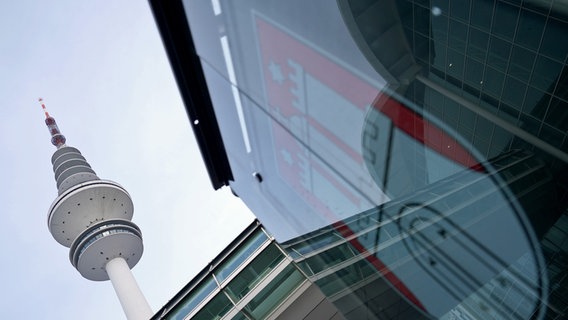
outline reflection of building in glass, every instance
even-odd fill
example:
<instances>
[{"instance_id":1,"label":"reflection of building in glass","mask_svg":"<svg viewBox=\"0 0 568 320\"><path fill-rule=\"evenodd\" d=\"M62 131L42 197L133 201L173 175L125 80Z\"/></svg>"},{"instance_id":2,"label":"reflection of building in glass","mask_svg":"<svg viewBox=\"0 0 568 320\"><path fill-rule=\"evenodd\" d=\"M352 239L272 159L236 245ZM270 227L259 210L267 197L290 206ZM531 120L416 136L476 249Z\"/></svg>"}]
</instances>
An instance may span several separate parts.
<instances>
[{"instance_id":1,"label":"reflection of building in glass","mask_svg":"<svg viewBox=\"0 0 568 320\"><path fill-rule=\"evenodd\" d=\"M558 319L568 316L568 99L567 81L568 42L562 40L568 32L568 10L560 1L499 1L483 0L451 1L339 0L335 6L326 1L255 1L169 2L150 1L215 188L228 185L239 195L292 258L293 264L333 302L346 318L359 319L477 318Z\"/></svg>"},{"instance_id":2,"label":"reflection of building in glass","mask_svg":"<svg viewBox=\"0 0 568 320\"><path fill-rule=\"evenodd\" d=\"M537 255L532 255L530 247L538 244L527 241L522 224L512 225L512 216L517 214L492 180L497 177L472 171L463 171L430 185L412 194L387 203L377 208L310 234L285 245L299 265L348 318L358 319L370 308L385 319L398 318L420 318L402 299L434 305L437 310L428 309L431 314L441 316L450 311L465 310L481 319L513 315L517 318L529 318L543 299L541 289L544 285L538 277L546 267ZM491 163L498 169L497 173L514 193L519 202L530 205L529 218L542 226L539 214L553 211L554 197L552 179L544 164L528 153L516 151L496 158ZM353 291L353 286L364 272L355 272L355 265L362 265L373 270L372 266L379 270L382 277L371 271L365 284ZM394 295L384 278L406 295ZM403 286L397 278L410 280ZM356 296L339 294L345 291L353 292ZM361 299L359 304L352 304L352 299ZM507 237L494 236L506 231ZM486 311L478 307L482 304L487 306ZM497 247L491 241L501 241ZM429 296L436 302L428 302ZM549 229L549 225L540 230Z\"/></svg>"}]
</instances>

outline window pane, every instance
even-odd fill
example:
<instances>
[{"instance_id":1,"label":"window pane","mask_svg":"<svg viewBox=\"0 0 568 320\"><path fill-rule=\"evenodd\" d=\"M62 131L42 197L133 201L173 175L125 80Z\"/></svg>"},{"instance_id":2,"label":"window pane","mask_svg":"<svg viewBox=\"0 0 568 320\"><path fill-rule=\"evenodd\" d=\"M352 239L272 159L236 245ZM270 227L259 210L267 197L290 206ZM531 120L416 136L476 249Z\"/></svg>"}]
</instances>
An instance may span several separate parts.
<instances>
[{"instance_id":1,"label":"window pane","mask_svg":"<svg viewBox=\"0 0 568 320\"><path fill-rule=\"evenodd\" d=\"M221 319L233 306L232 304L226 295L221 293L214 298L191 319L194 320L212 320Z\"/></svg>"},{"instance_id":2,"label":"window pane","mask_svg":"<svg viewBox=\"0 0 568 320\"><path fill-rule=\"evenodd\" d=\"M463 76L464 64L464 55L455 51L451 49L448 49L447 54L447 73L450 75L461 78Z\"/></svg>"},{"instance_id":3,"label":"window pane","mask_svg":"<svg viewBox=\"0 0 568 320\"><path fill-rule=\"evenodd\" d=\"M506 79L502 97L504 102L518 110L521 110L522 103L527 87L527 85L511 77L507 77Z\"/></svg>"},{"instance_id":4,"label":"window pane","mask_svg":"<svg viewBox=\"0 0 568 320\"><path fill-rule=\"evenodd\" d=\"M480 89L482 84L483 74L483 65L479 62L475 60L467 58L466 70L465 79L467 83L477 89Z\"/></svg>"},{"instance_id":5,"label":"window pane","mask_svg":"<svg viewBox=\"0 0 568 320\"><path fill-rule=\"evenodd\" d=\"M468 55L480 61L484 61L487 53L487 49L489 41L489 35L486 33L470 27L469 35L468 48Z\"/></svg>"},{"instance_id":6,"label":"window pane","mask_svg":"<svg viewBox=\"0 0 568 320\"><path fill-rule=\"evenodd\" d=\"M538 56L534 69L534 72L531 79L531 85L536 87L549 93L553 92L558 75L561 70L561 64L543 56Z\"/></svg>"},{"instance_id":7,"label":"window pane","mask_svg":"<svg viewBox=\"0 0 568 320\"><path fill-rule=\"evenodd\" d=\"M448 19L446 16L440 15L441 16L437 16L433 17L431 22L432 26L432 35L436 42L443 44L447 44L448 32Z\"/></svg>"},{"instance_id":8,"label":"window pane","mask_svg":"<svg viewBox=\"0 0 568 320\"><path fill-rule=\"evenodd\" d=\"M511 48L511 44L508 42L503 40L496 37L491 37L487 63L491 66L503 72L506 71L507 66L507 62L510 54Z\"/></svg>"},{"instance_id":9,"label":"window pane","mask_svg":"<svg viewBox=\"0 0 568 320\"><path fill-rule=\"evenodd\" d=\"M323 278L316 281L317 284L325 295L330 296L343 290L348 289L357 283L363 281L368 277L377 273L371 264L365 260L362 260L358 262L341 269Z\"/></svg>"},{"instance_id":10,"label":"window pane","mask_svg":"<svg viewBox=\"0 0 568 320\"><path fill-rule=\"evenodd\" d=\"M291 265L283 271L269 284L245 306L245 310L249 312L254 319L265 319L268 314L276 307L295 289L305 280L302 274Z\"/></svg>"},{"instance_id":11,"label":"window pane","mask_svg":"<svg viewBox=\"0 0 568 320\"><path fill-rule=\"evenodd\" d=\"M450 14L452 18L456 18L462 20L468 21L469 20L470 8L470 1L468 0L452 0L450 4L451 4L450 10Z\"/></svg>"},{"instance_id":12,"label":"window pane","mask_svg":"<svg viewBox=\"0 0 568 320\"><path fill-rule=\"evenodd\" d=\"M214 291L217 286L213 278L209 277L209 278L192 291L189 297L184 298L184 301L177 305L173 312L166 319L181 320L188 314L200 303L210 294Z\"/></svg>"},{"instance_id":13,"label":"window pane","mask_svg":"<svg viewBox=\"0 0 568 320\"><path fill-rule=\"evenodd\" d=\"M455 20L450 20L450 28L449 41L449 45L452 49L457 50L461 53L465 53L465 47L467 36L467 26L464 24Z\"/></svg>"},{"instance_id":14,"label":"window pane","mask_svg":"<svg viewBox=\"0 0 568 320\"><path fill-rule=\"evenodd\" d=\"M286 249L290 252L296 252L302 255L306 255L313 251L317 250L338 241L343 240L333 231L329 231L309 238L304 240L299 243L292 245Z\"/></svg>"},{"instance_id":15,"label":"window pane","mask_svg":"<svg viewBox=\"0 0 568 320\"><path fill-rule=\"evenodd\" d=\"M490 1L473 1L472 7L471 20L471 24L477 27L487 31L490 29L493 12L494 3Z\"/></svg>"},{"instance_id":16,"label":"window pane","mask_svg":"<svg viewBox=\"0 0 568 320\"><path fill-rule=\"evenodd\" d=\"M533 50L537 50L542 34L546 20L544 16L524 9L521 13L518 27L515 42Z\"/></svg>"},{"instance_id":17,"label":"window pane","mask_svg":"<svg viewBox=\"0 0 568 320\"><path fill-rule=\"evenodd\" d=\"M241 312L238 312L232 319L233 320L245 320L249 319Z\"/></svg>"},{"instance_id":18,"label":"window pane","mask_svg":"<svg viewBox=\"0 0 568 320\"><path fill-rule=\"evenodd\" d=\"M498 2L496 6L496 10L493 22L494 23L492 29L494 33L506 38L507 39L512 40L515 32L515 28L519 12L519 8L502 2Z\"/></svg>"},{"instance_id":19,"label":"window pane","mask_svg":"<svg viewBox=\"0 0 568 320\"><path fill-rule=\"evenodd\" d=\"M352 250L350 250L350 246L347 242L338 246L332 248L307 259L306 260L312 271L316 274L333 266L347 259L354 257L354 254Z\"/></svg>"},{"instance_id":20,"label":"window pane","mask_svg":"<svg viewBox=\"0 0 568 320\"><path fill-rule=\"evenodd\" d=\"M566 115L566 108L568 107L568 103L553 96L545 121L549 124L558 129L563 131L568 130L568 121Z\"/></svg>"},{"instance_id":21,"label":"window pane","mask_svg":"<svg viewBox=\"0 0 568 320\"><path fill-rule=\"evenodd\" d=\"M527 94L523 106L523 112L531 114L538 118L542 118L545 113L551 98L551 96L533 87L528 87Z\"/></svg>"},{"instance_id":22,"label":"window pane","mask_svg":"<svg viewBox=\"0 0 568 320\"><path fill-rule=\"evenodd\" d=\"M266 235L260 230L258 230L256 235L251 238L247 240L247 242L240 247L239 250L231 254L231 257L225 262L214 272L219 282L222 282L244 262L248 258L268 239Z\"/></svg>"},{"instance_id":23,"label":"window pane","mask_svg":"<svg viewBox=\"0 0 568 320\"><path fill-rule=\"evenodd\" d=\"M244 297L249 292L284 258L284 256L275 245L271 245L262 252L244 269L233 279L228 284L226 288L230 296L237 301Z\"/></svg>"},{"instance_id":24,"label":"window pane","mask_svg":"<svg viewBox=\"0 0 568 320\"><path fill-rule=\"evenodd\" d=\"M513 46L509 68L509 73L513 76L525 82L528 82L530 72L534 63L535 57L535 53L533 52L518 46Z\"/></svg>"},{"instance_id":25,"label":"window pane","mask_svg":"<svg viewBox=\"0 0 568 320\"><path fill-rule=\"evenodd\" d=\"M541 53L545 54L559 61L564 61L565 57L568 52L568 41L559 41L559 39L565 39L566 33L567 24L563 22L553 19L549 19L547 23L542 41L541 48Z\"/></svg>"},{"instance_id":26,"label":"window pane","mask_svg":"<svg viewBox=\"0 0 568 320\"><path fill-rule=\"evenodd\" d=\"M503 86L504 80L504 74L488 66L485 70L483 87L483 91L488 93L496 97L500 97Z\"/></svg>"}]
</instances>

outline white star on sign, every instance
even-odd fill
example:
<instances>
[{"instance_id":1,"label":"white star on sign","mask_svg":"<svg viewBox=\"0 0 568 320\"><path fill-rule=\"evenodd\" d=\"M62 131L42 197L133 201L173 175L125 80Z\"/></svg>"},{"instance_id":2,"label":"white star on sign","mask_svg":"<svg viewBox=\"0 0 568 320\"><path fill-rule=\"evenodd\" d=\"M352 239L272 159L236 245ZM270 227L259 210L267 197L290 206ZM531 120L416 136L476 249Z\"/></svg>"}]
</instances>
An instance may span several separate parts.
<instances>
[{"instance_id":1,"label":"white star on sign","mask_svg":"<svg viewBox=\"0 0 568 320\"><path fill-rule=\"evenodd\" d=\"M281 151L280 151L284 161L289 165L291 166L293 164L293 160L291 154L285 149L281 149Z\"/></svg>"},{"instance_id":2,"label":"white star on sign","mask_svg":"<svg viewBox=\"0 0 568 320\"><path fill-rule=\"evenodd\" d=\"M272 78L272 80L278 83L278 84L282 84L285 79L285 78L282 72L280 65L275 63L271 60L269 64L268 68L271 74Z\"/></svg>"}]
</instances>

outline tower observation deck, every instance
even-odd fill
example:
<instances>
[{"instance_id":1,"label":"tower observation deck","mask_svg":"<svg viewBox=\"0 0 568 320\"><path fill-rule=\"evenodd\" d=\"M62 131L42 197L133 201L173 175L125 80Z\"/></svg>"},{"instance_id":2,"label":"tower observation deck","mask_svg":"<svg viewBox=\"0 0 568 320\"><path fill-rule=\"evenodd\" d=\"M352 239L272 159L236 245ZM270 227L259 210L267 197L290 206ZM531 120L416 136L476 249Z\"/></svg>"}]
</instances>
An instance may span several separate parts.
<instances>
[{"instance_id":1,"label":"tower observation deck","mask_svg":"<svg viewBox=\"0 0 568 320\"><path fill-rule=\"evenodd\" d=\"M111 280L128 320L149 319L153 314L146 300L142 294L130 270L137 264L143 254L143 245L141 232L137 225L131 221L133 214L133 204L130 196L124 188L115 182L99 178L78 149L65 144L66 140L59 130L54 118L49 115L41 98L40 101L46 117L45 121L52 137L51 141L57 148L51 159L53 166L58 194L48 211L48 227L55 240L64 246L70 248L69 256L71 263L84 278L95 281Z\"/></svg>"}]
</instances>

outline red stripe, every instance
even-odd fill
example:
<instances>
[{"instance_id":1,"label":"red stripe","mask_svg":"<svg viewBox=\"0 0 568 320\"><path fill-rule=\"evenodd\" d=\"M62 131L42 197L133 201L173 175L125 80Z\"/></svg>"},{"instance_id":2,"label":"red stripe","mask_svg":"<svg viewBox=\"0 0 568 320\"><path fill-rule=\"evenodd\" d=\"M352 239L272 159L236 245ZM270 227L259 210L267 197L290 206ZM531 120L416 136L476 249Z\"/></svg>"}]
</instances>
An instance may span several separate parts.
<instances>
[{"instance_id":1,"label":"red stripe","mask_svg":"<svg viewBox=\"0 0 568 320\"><path fill-rule=\"evenodd\" d=\"M451 137L444 131L432 123L426 120L421 116L387 95L381 95L375 100L374 107L390 119L396 127L420 143L459 164L476 171L485 172L484 168L480 163L476 161L472 154ZM403 282L374 254L370 254L365 257L378 271L381 275L397 289L403 296L420 309L427 312L424 306ZM333 224L333 227L345 238L353 237L349 242L358 252L363 253L369 252L364 245L359 242L354 233L344 222L340 221Z\"/></svg>"},{"instance_id":2,"label":"red stripe","mask_svg":"<svg viewBox=\"0 0 568 320\"><path fill-rule=\"evenodd\" d=\"M384 94L378 97L374 103L374 108L378 110L390 119L396 127L427 147L433 150L451 160L465 167L476 171L485 172L483 167L475 158L472 154L452 137L432 123L426 120L420 115L408 108L398 101Z\"/></svg>"}]
</instances>

